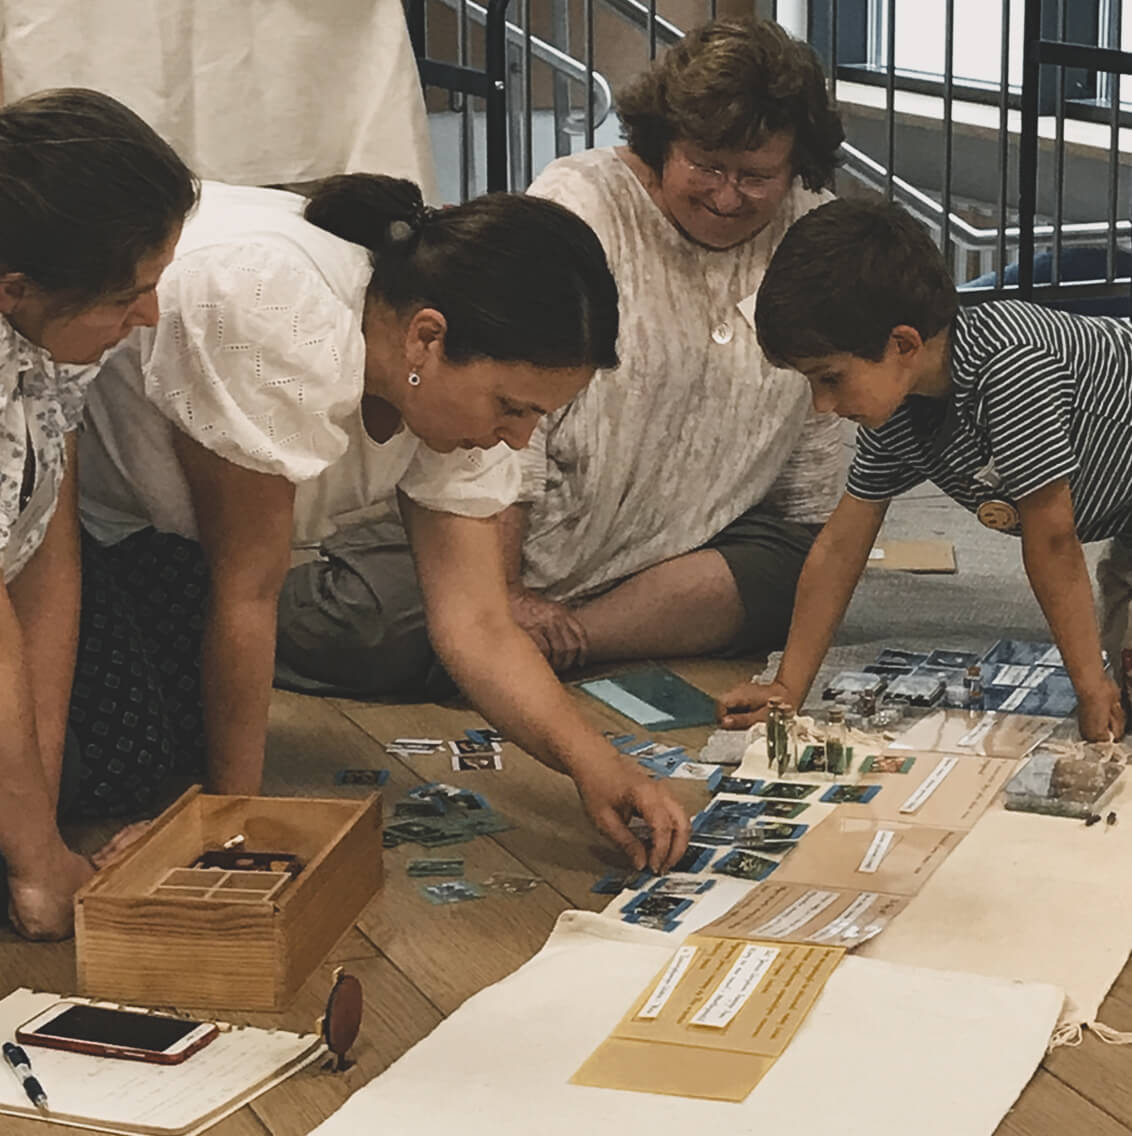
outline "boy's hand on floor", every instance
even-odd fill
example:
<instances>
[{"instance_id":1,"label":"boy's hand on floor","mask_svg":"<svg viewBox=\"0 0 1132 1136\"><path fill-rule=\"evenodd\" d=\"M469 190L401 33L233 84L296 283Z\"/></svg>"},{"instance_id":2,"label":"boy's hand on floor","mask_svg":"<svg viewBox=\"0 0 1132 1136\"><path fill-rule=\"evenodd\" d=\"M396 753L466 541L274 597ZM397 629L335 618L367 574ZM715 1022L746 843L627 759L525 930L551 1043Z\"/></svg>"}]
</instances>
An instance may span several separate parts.
<instances>
[{"instance_id":1,"label":"boy's hand on floor","mask_svg":"<svg viewBox=\"0 0 1132 1136\"><path fill-rule=\"evenodd\" d=\"M1094 687L1078 692L1078 717L1080 734L1086 741L1105 741L1122 738L1125 732L1125 717L1121 700L1121 692L1116 683L1106 677Z\"/></svg>"},{"instance_id":2,"label":"boy's hand on floor","mask_svg":"<svg viewBox=\"0 0 1132 1136\"><path fill-rule=\"evenodd\" d=\"M717 717L723 729L742 729L765 720L767 703L772 698L779 698L797 708L797 702L793 693L780 683L774 682L769 684L749 683L740 685L728 691L716 703Z\"/></svg>"}]
</instances>

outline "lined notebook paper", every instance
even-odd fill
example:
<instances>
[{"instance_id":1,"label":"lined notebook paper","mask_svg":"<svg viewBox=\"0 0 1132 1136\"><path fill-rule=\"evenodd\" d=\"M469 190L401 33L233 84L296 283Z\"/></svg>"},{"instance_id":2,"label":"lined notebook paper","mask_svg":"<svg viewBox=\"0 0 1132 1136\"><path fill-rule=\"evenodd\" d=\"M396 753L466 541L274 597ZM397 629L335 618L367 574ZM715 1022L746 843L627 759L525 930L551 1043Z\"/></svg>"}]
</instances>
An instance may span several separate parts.
<instances>
[{"instance_id":1,"label":"lined notebook paper","mask_svg":"<svg viewBox=\"0 0 1132 1136\"><path fill-rule=\"evenodd\" d=\"M50 1112L42 1114L31 1105L15 1075L0 1062L0 1113L31 1117L98 1131L153 1136L195 1136L325 1052L319 1036L241 1027L223 1033L180 1065L168 1066L59 1051L32 1045L25 1046L35 1072L49 1098ZM13 1040L16 1028L60 1000L60 996L19 989L0 1001L0 1039Z\"/></svg>"}]
</instances>

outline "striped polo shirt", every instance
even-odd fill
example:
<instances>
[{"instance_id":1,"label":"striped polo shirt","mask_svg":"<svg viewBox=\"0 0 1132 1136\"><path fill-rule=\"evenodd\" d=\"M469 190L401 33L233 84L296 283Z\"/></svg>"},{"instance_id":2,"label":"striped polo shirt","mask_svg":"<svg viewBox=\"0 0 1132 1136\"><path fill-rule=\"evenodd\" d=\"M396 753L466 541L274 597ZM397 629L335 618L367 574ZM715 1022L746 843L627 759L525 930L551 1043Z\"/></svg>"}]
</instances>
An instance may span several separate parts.
<instances>
[{"instance_id":1,"label":"striped polo shirt","mask_svg":"<svg viewBox=\"0 0 1132 1136\"><path fill-rule=\"evenodd\" d=\"M972 513L989 500L1014 502L1059 479L1069 479L1079 539L1090 542L1132 530L1132 326L1125 320L1074 315L1019 301L998 301L959 310L951 330L951 395L945 400L911 395L880 429L860 428L847 486L849 494L864 500L886 500L929 480Z\"/></svg>"}]
</instances>

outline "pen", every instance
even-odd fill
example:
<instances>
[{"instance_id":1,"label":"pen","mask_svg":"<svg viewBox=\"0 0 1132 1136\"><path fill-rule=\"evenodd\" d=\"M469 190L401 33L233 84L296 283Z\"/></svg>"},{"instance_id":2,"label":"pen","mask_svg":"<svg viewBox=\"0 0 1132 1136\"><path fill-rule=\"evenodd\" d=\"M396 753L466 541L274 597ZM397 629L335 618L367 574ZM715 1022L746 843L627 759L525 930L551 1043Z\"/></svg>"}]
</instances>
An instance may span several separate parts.
<instances>
[{"instance_id":1,"label":"pen","mask_svg":"<svg viewBox=\"0 0 1132 1136\"><path fill-rule=\"evenodd\" d=\"M26 1094L36 1108L46 1112L48 1107L47 1097L40 1083L34 1075L27 1054L23 1048L10 1042L5 1042L2 1047L4 1059L21 1081Z\"/></svg>"}]
</instances>

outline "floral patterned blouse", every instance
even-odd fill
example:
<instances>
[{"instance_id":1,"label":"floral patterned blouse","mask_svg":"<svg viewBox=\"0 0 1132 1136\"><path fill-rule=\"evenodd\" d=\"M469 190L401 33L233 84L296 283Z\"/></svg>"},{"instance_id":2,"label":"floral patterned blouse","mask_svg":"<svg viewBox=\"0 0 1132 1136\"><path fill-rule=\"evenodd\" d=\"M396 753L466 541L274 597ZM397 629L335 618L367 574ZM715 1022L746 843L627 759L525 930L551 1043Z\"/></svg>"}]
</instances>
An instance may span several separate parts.
<instances>
[{"instance_id":1,"label":"floral patterned blouse","mask_svg":"<svg viewBox=\"0 0 1132 1136\"><path fill-rule=\"evenodd\" d=\"M0 556L5 584L17 576L42 542L57 503L65 471L64 434L76 429L81 421L87 387L97 373L98 367L57 364L45 349L34 344L15 330L6 318L0 317ZM34 456L33 465L28 462L29 445ZM26 478L30 466L33 475Z\"/></svg>"}]
</instances>

